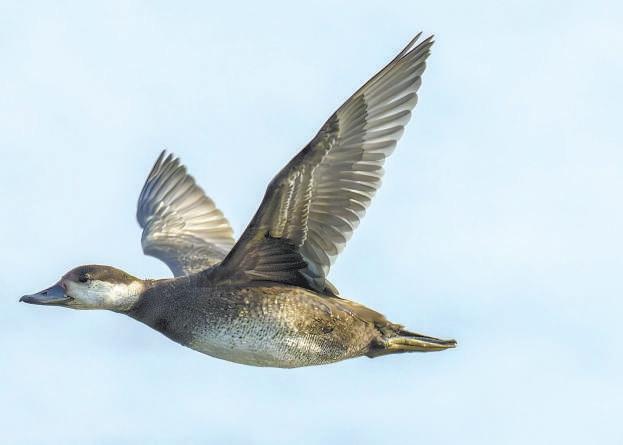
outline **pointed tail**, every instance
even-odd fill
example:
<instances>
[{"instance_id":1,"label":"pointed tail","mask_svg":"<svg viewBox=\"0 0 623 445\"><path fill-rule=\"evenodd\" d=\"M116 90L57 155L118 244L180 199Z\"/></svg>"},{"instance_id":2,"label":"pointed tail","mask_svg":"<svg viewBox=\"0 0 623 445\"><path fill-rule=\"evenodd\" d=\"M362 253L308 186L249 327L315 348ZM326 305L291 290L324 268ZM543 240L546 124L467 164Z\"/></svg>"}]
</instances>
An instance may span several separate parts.
<instances>
[{"instance_id":1,"label":"pointed tail","mask_svg":"<svg viewBox=\"0 0 623 445\"><path fill-rule=\"evenodd\" d=\"M445 340L400 329L396 331L395 336L385 337L372 347L367 355L372 358L383 355L407 352L428 352L439 351L451 348L455 348L458 343L454 340Z\"/></svg>"}]
</instances>

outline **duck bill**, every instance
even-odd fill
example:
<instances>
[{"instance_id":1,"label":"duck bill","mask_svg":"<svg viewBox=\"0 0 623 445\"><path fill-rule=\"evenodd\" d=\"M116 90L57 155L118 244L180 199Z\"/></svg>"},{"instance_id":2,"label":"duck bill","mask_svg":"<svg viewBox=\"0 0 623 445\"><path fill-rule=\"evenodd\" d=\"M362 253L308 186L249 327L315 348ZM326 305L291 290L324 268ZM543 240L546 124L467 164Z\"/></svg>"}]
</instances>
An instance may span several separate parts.
<instances>
[{"instance_id":1,"label":"duck bill","mask_svg":"<svg viewBox=\"0 0 623 445\"><path fill-rule=\"evenodd\" d=\"M53 305L62 306L73 299L66 295L63 287L58 283L51 287L34 294L22 296L19 301L31 304L44 305Z\"/></svg>"}]
</instances>

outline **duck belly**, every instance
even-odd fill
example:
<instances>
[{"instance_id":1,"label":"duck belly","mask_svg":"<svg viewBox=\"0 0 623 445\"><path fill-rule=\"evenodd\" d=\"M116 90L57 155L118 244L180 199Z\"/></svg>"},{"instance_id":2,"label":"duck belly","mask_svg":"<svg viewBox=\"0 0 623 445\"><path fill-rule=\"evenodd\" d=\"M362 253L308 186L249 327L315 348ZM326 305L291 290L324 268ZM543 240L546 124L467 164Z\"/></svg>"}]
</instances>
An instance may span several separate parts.
<instances>
[{"instance_id":1,"label":"duck belly","mask_svg":"<svg viewBox=\"0 0 623 445\"><path fill-rule=\"evenodd\" d=\"M198 351L217 358L248 365L287 368L325 364L363 355L368 352L370 343L378 334L374 327L335 306L327 299L302 289L280 287L276 288L260 288L238 289L211 296L207 305L192 316L194 322L186 325L189 331L183 344Z\"/></svg>"},{"instance_id":2,"label":"duck belly","mask_svg":"<svg viewBox=\"0 0 623 445\"><path fill-rule=\"evenodd\" d=\"M192 340L186 346L216 358L247 365L269 367L289 368L323 364L349 358L341 351L337 351L333 354L327 352L322 342L315 339L283 332L271 326L264 326L258 325L250 326L242 323L238 325L231 325L221 330L205 329L198 329L193 332Z\"/></svg>"}]
</instances>

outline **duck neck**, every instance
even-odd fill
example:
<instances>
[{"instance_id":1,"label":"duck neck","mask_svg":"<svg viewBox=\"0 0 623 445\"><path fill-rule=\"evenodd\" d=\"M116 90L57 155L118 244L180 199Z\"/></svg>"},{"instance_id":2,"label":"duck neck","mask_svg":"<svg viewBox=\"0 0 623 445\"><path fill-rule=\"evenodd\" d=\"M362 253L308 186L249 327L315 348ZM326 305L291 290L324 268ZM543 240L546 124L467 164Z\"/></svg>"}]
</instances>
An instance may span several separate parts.
<instances>
[{"instance_id":1,"label":"duck neck","mask_svg":"<svg viewBox=\"0 0 623 445\"><path fill-rule=\"evenodd\" d=\"M141 280L141 287L136 294L134 294L129 298L132 300L132 304L124 310L118 312L122 312L131 317L140 321L144 318L144 312L156 302L159 292L158 286L166 281L170 281L170 279L147 279L145 280Z\"/></svg>"},{"instance_id":2,"label":"duck neck","mask_svg":"<svg viewBox=\"0 0 623 445\"><path fill-rule=\"evenodd\" d=\"M148 280L136 280L129 284L116 289L115 304L111 309L115 312L126 313L132 310L133 307L137 305L145 291L149 285Z\"/></svg>"}]
</instances>

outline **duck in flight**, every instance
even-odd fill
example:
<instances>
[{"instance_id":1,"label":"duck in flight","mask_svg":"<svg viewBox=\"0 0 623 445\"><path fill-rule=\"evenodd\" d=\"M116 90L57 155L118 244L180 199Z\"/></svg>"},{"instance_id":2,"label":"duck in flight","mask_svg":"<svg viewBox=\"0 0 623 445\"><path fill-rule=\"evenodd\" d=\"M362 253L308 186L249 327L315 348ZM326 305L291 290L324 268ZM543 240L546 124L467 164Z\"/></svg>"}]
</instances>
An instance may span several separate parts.
<instances>
[{"instance_id":1,"label":"duck in flight","mask_svg":"<svg viewBox=\"0 0 623 445\"><path fill-rule=\"evenodd\" d=\"M106 309L127 315L155 329L178 343L214 357L248 365L289 368L330 363L361 356L374 357L397 353L437 351L455 347L455 340L443 340L409 331L401 325L389 321L381 314L356 302L343 298L327 278L331 266L358 225L381 182L384 161L392 153L417 102L417 93L433 41L431 36L418 43L420 33L393 60L357 91L330 117L315 136L271 181L258 210L237 243L228 221L175 157L162 153L147 178L138 201L137 219L143 229L142 244L144 253L163 260L175 274L172 279L142 280L111 266L93 265L80 266L68 272L54 286L35 294L23 296L20 301L33 304L81 309Z\"/></svg>"}]
</instances>

